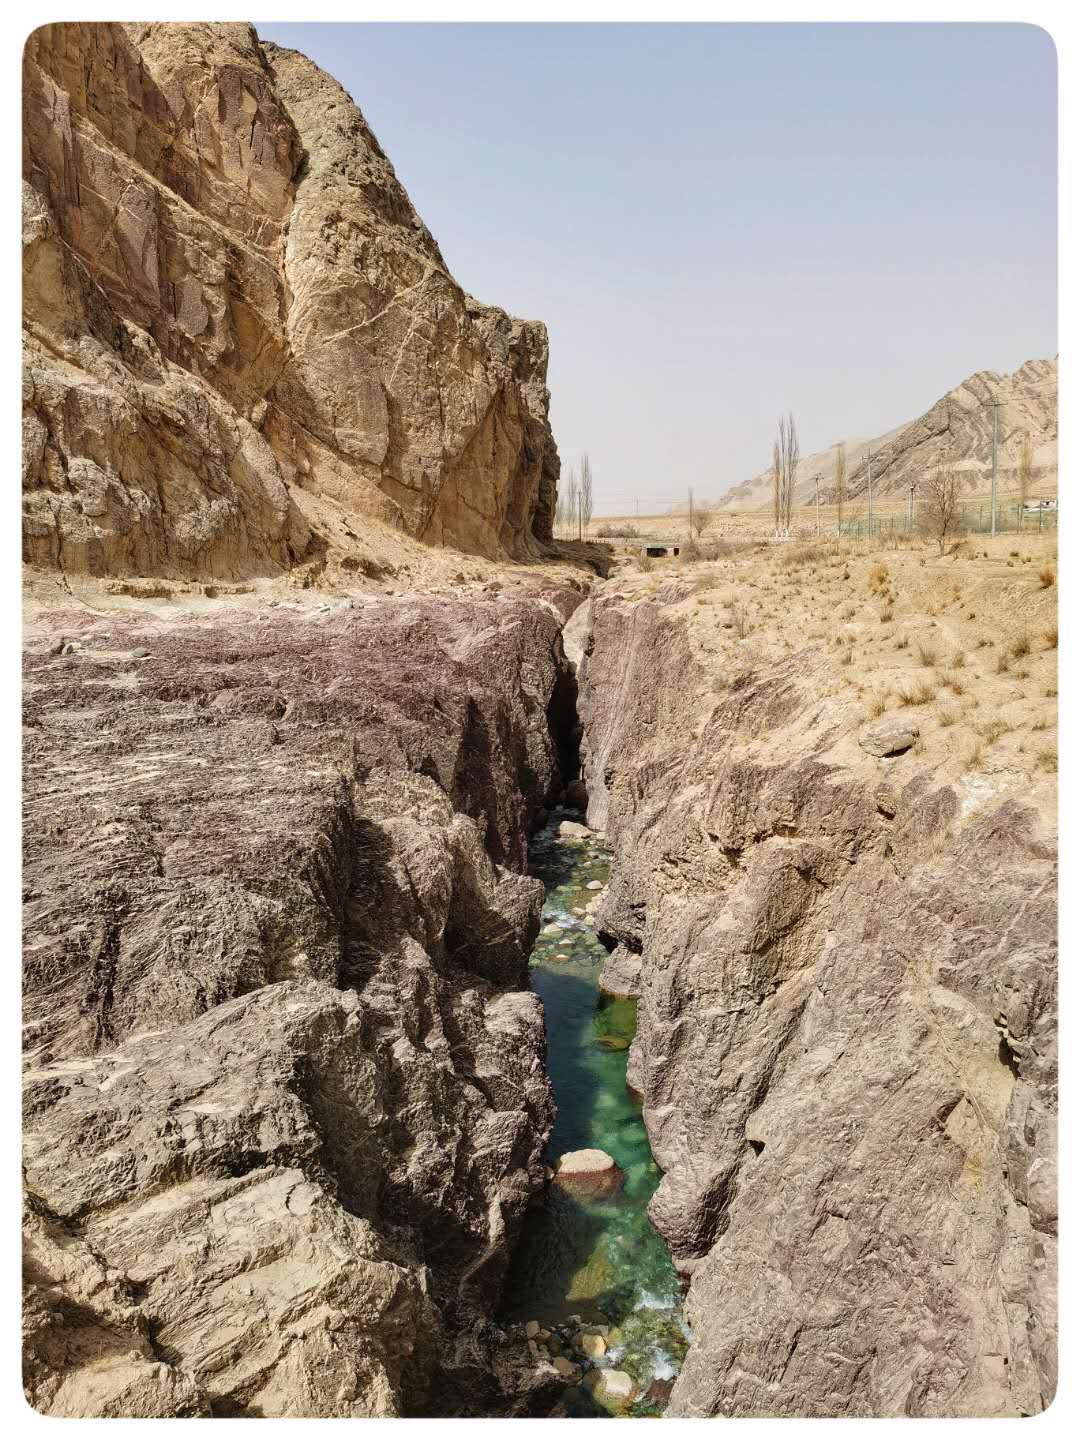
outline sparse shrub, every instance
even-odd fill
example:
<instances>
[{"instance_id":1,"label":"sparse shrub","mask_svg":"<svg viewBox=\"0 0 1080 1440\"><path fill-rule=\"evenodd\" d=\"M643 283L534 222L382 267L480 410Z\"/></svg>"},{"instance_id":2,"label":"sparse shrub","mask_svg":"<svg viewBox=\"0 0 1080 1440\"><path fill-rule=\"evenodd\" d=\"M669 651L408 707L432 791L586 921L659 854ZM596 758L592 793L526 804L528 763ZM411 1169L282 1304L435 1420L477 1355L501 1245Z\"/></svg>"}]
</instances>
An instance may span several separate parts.
<instances>
[{"instance_id":1,"label":"sparse shrub","mask_svg":"<svg viewBox=\"0 0 1080 1440\"><path fill-rule=\"evenodd\" d=\"M1050 723L1047 717L1043 716L1034 721L1030 727L1032 731L1042 731L1047 729Z\"/></svg>"},{"instance_id":2,"label":"sparse shrub","mask_svg":"<svg viewBox=\"0 0 1080 1440\"><path fill-rule=\"evenodd\" d=\"M626 539L637 538L641 532L634 524L626 524L618 525L610 523L599 527L596 532L597 538L612 539Z\"/></svg>"},{"instance_id":3,"label":"sparse shrub","mask_svg":"<svg viewBox=\"0 0 1080 1440\"><path fill-rule=\"evenodd\" d=\"M780 570L789 571L802 568L819 559L819 550L817 546L812 544L803 544L793 546L785 550L780 560Z\"/></svg>"},{"instance_id":4,"label":"sparse shrub","mask_svg":"<svg viewBox=\"0 0 1080 1440\"><path fill-rule=\"evenodd\" d=\"M1053 625L1042 632L1042 637L1047 649L1058 649L1058 625Z\"/></svg>"},{"instance_id":5,"label":"sparse shrub","mask_svg":"<svg viewBox=\"0 0 1080 1440\"><path fill-rule=\"evenodd\" d=\"M1013 659L1019 659L1030 654L1032 649L1031 637L1025 633L1013 640L1009 648L1009 652Z\"/></svg>"},{"instance_id":6,"label":"sparse shrub","mask_svg":"<svg viewBox=\"0 0 1080 1440\"><path fill-rule=\"evenodd\" d=\"M1049 588L1054 584L1056 577L1054 569L1050 566L1046 565L1040 571L1038 576L1041 588Z\"/></svg>"},{"instance_id":7,"label":"sparse shrub","mask_svg":"<svg viewBox=\"0 0 1080 1440\"><path fill-rule=\"evenodd\" d=\"M1037 766L1044 771L1056 772L1058 768L1058 756L1056 748L1048 746L1042 748L1036 752L1035 758Z\"/></svg>"},{"instance_id":8,"label":"sparse shrub","mask_svg":"<svg viewBox=\"0 0 1080 1440\"><path fill-rule=\"evenodd\" d=\"M981 636L976 641L976 648L984 648L990 646L992 642L990 638L985 636Z\"/></svg>"},{"instance_id":9,"label":"sparse shrub","mask_svg":"<svg viewBox=\"0 0 1080 1440\"><path fill-rule=\"evenodd\" d=\"M896 650L904 650L908 648L910 643L909 638L910 637L904 636L896 642Z\"/></svg>"},{"instance_id":10,"label":"sparse shrub","mask_svg":"<svg viewBox=\"0 0 1080 1440\"><path fill-rule=\"evenodd\" d=\"M654 559L645 552L645 550L640 550L635 558L637 568L645 573L650 572L655 568L654 563Z\"/></svg>"},{"instance_id":11,"label":"sparse shrub","mask_svg":"<svg viewBox=\"0 0 1080 1440\"><path fill-rule=\"evenodd\" d=\"M1043 693L1046 698L1056 698L1058 694L1058 688L1056 684L1046 686Z\"/></svg>"},{"instance_id":12,"label":"sparse shrub","mask_svg":"<svg viewBox=\"0 0 1080 1440\"><path fill-rule=\"evenodd\" d=\"M920 665L929 668L935 667L938 663L938 653L933 647L928 645L924 642L919 642L917 649L917 654Z\"/></svg>"},{"instance_id":13,"label":"sparse shrub","mask_svg":"<svg viewBox=\"0 0 1080 1440\"><path fill-rule=\"evenodd\" d=\"M994 669L996 674L1005 674L1009 672L1010 666L1009 658L1005 651L1001 651L998 655Z\"/></svg>"},{"instance_id":14,"label":"sparse shrub","mask_svg":"<svg viewBox=\"0 0 1080 1440\"><path fill-rule=\"evenodd\" d=\"M884 624L891 623L894 617L893 610L888 606L884 606L879 613L879 617L880 623Z\"/></svg>"},{"instance_id":15,"label":"sparse shrub","mask_svg":"<svg viewBox=\"0 0 1080 1440\"><path fill-rule=\"evenodd\" d=\"M881 562L876 562L871 568L868 581L870 590L877 593L888 583L889 573L887 566Z\"/></svg>"},{"instance_id":16,"label":"sparse shrub","mask_svg":"<svg viewBox=\"0 0 1080 1440\"><path fill-rule=\"evenodd\" d=\"M874 695L870 702L869 710L870 718L875 719L884 714L888 707L888 696L879 692Z\"/></svg>"},{"instance_id":17,"label":"sparse shrub","mask_svg":"<svg viewBox=\"0 0 1080 1440\"><path fill-rule=\"evenodd\" d=\"M944 679L943 684L954 695L958 697L963 695L966 690L965 683L956 676L952 676Z\"/></svg>"},{"instance_id":18,"label":"sparse shrub","mask_svg":"<svg viewBox=\"0 0 1080 1440\"><path fill-rule=\"evenodd\" d=\"M951 663L953 669L963 669L966 665L966 655L962 652L957 652Z\"/></svg>"}]
</instances>

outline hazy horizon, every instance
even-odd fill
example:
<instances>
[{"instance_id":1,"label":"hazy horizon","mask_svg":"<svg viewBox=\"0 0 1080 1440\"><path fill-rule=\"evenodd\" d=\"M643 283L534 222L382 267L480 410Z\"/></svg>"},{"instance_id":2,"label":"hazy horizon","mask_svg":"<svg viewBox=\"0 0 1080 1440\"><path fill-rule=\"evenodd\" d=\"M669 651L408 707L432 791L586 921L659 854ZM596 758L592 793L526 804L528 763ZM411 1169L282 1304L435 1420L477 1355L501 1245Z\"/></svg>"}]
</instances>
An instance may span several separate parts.
<instances>
[{"instance_id":1,"label":"hazy horizon","mask_svg":"<svg viewBox=\"0 0 1080 1440\"><path fill-rule=\"evenodd\" d=\"M458 281L476 297L549 326L552 425L566 471L587 448L595 477L597 513L657 509L695 492L714 498L767 464L777 412L794 410L804 454L895 428L976 370L1006 371L1057 352L1057 65L1047 33L1024 24L541 25L256 23L261 37L302 50L342 83L362 109Z\"/></svg>"}]
</instances>

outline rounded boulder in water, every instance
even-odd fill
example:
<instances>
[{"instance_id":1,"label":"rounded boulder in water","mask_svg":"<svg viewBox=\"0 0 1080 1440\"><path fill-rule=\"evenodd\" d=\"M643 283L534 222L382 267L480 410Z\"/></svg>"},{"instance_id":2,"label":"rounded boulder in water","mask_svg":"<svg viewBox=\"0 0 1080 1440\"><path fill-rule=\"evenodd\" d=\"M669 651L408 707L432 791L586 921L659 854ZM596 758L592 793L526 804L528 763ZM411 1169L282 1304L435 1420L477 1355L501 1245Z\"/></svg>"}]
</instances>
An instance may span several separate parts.
<instances>
[{"instance_id":1,"label":"rounded boulder in water","mask_svg":"<svg viewBox=\"0 0 1080 1440\"><path fill-rule=\"evenodd\" d=\"M624 1179L623 1172L614 1159L603 1150L590 1148L564 1153L556 1162L553 1183L572 1192L595 1196L604 1196L616 1193L622 1186Z\"/></svg>"}]
</instances>

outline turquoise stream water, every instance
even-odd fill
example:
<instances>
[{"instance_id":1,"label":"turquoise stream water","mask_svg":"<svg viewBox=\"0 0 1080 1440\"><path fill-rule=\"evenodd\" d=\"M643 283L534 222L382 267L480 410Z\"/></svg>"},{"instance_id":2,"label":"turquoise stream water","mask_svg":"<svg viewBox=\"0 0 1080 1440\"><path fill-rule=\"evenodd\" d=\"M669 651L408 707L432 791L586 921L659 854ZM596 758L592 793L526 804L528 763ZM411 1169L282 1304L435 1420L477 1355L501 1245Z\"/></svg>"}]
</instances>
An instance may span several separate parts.
<instances>
[{"instance_id":1,"label":"turquoise stream water","mask_svg":"<svg viewBox=\"0 0 1080 1440\"><path fill-rule=\"evenodd\" d=\"M533 840L530 867L546 886L542 928L530 960L531 985L544 1002L549 1048L548 1061L558 1112L548 1151L549 1165L565 1152L594 1146L611 1154L625 1173L624 1187L611 1198L591 1201L550 1186L543 1205L529 1212L504 1293L505 1320L538 1320L545 1328L563 1324L572 1316L611 1328L608 1353L601 1363L631 1373L643 1398L630 1413L641 1415L662 1412L661 1384L675 1377L686 1348L680 1285L665 1245L645 1210L662 1176L650 1152L639 1104L626 1089L627 1050L634 1033L636 1003L602 996L596 982L606 954L583 911L596 894L589 882L607 883L608 856L597 840L575 841L557 835L557 819ZM599 1414L584 1394L570 1413Z\"/></svg>"}]
</instances>

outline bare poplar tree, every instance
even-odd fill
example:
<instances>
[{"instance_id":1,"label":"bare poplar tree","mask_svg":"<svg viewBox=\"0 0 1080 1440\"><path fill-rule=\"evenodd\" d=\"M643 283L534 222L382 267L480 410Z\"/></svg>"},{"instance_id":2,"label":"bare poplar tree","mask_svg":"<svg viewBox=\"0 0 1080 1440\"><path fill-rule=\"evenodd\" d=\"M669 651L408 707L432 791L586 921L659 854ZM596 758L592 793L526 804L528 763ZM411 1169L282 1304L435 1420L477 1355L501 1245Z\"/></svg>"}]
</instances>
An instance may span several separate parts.
<instances>
[{"instance_id":1,"label":"bare poplar tree","mask_svg":"<svg viewBox=\"0 0 1080 1440\"><path fill-rule=\"evenodd\" d=\"M842 443L837 450L835 465L835 493L837 512L837 538L839 539L842 533L843 511L846 498L846 452Z\"/></svg>"},{"instance_id":2,"label":"bare poplar tree","mask_svg":"<svg viewBox=\"0 0 1080 1440\"><path fill-rule=\"evenodd\" d=\"M567 518L570 531L570 538L574 538L574 531L577 526L580 508L579 485L576 469L571 467L567 498Z\"/></svg>"},{"instance_id":3,"label":"bare poplar tree","mask_svg":"<svg viewBox=\"0 0 1080 1440\"><path fill-rule=\"evenodd\" d=\"M956 471L952 469L940 469L923 478L921 487L920 528L938 543L940 553L944 554L949 536L956 532L959 516L960 481Z\"/></svg>"},{"instance_id":4,"label":"bare poplar tree","mask_svg":"<svg viewBox=\"0 0 1080 1440\"><path fill-rule=\"evenodd\" d=\"M775 531L778 537L781 529L781 460L779 442L775 440L773 445L772 462L773 511Z\"/></svg>"},{"instance_id":5,"label":"bare poplar tree","mask_svg":"<svg viewBox=\"0 0 1080 1440\"><path fill-rule=\"evenodd\" d=\"M790 533L796 471L799 458L799 449L793 414L789 411L787 418L781 417L778 423L778 436L774 451L774 487L779 493L780 528L786 538Z\"/></svg>"},{"instance_id":6,"label":"bare poplar tree","mask_svg":"<svg viewBox=\"0 0 1080 1440\"><path fill-rule=\"evenodd\" d=\"M1023 435L1018 466L1018 484L1020 508L1020 522L1022 526L1024 504L1029 499L1032 481L1033 467L1033 449L1030 431L1026 431Z\"/></svg>"},{"instance_id":7,"label":"bare poplar tree","mask_svg":"<svg viewBox=\"0 0 1080 1440\"><path fill-rule=\"evenodd\" d=\"M578 538L583 538L581 531L587 536L593 512L593 484L591 466L587 451L581 458L579 487L581 530Z\"/></svg>"}]
</instances>

